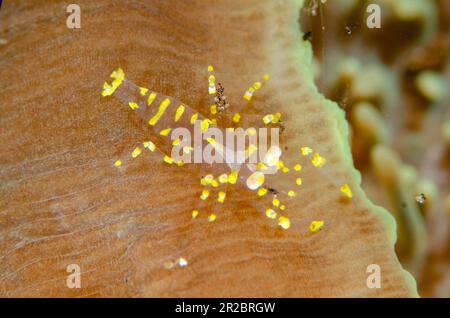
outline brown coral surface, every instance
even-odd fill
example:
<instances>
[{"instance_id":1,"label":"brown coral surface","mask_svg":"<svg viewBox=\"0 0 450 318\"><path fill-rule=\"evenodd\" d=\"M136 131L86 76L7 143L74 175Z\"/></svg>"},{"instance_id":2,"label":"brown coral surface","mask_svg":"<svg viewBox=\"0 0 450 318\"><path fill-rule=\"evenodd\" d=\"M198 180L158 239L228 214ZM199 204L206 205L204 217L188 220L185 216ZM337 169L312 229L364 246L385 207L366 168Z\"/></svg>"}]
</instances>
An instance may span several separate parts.
<instances>
[{"instance_id":1,"label":"brown coral surface","mask_svg":"<svg viewBox=\"0 0 450 318\"><path fill-rule=\"evenodd\" d=\"M78 31L66 28L66 1L34 1L5 2L0 12L0 37L7 41L0 46L0 122L0 296L72 296L76 297L129 296L145 297L170 296L379 296L404 297L416 295L413 279L401 267L394 252L395 226L387 212L370 204L359 187L359 178L351 163L344 115L335 104L325 100L312 85L310 44L303 42L298 23L300 5L298 1L225 0L221 1L78 1L82 11L82 27ZM112 69L120 66L134 82L179 99L206 114L209 107L206 96L206 67L209 63L214 65L231 101L241 101L243 89L267 71L272 79L249 108L242 112L242 116L278 110L286 117L286 132L282 139L289 157L297 156L301 145L311 145L326 156L330 176L347 181L355 191L353 202L342 200L339 192L316 174L305 172L307 181L289 213L293 226L287 231L275 226L248 204L254 194L234 191L229 193L228 209L213 223L206 222L204 214L192 221L190 212L198 200L200 186L194 177L197 168L190 166L180 169L166 167L160 157L148 155L126 166L121 174L112 166L111 159L147 136L147 127L119 100L101 98L100 89ZM374 263L381 266L382 289L368 289L366 267ZM74 263L81 265L81 290L66 287L67 266ZM319 218L326 220L327 225L319 234L308 233L309 221ZM189 263L186 267L165 268L163 263L183 256Z\"/></svg>"},{"instance_id":2,"label":"brown coral surface","mask_svg":"<svg viewBox=\"0 0 450 318\"><path fill-rule=\"evenodd\" d=\"M403 266L417 278L420 295L426 297L449 297L450 291L450 171L450 95L448 91L450 80L450 2L446 0L350 0L327 1L308 0L302 10L301 23L305 33L309 31L317 66L316 78L319 88L329 98L336 101L345 112L351 128L351 140L353 157L355 165L362 175L362 187L370 199L377 204L385 207L395 216L398 227L398 239L396 251ZM381 20L380 28L368 28L366 22L368 5L379 5ZM425 200L421 202L416 199L423 196Z\"/></svg>"}]
</instances>

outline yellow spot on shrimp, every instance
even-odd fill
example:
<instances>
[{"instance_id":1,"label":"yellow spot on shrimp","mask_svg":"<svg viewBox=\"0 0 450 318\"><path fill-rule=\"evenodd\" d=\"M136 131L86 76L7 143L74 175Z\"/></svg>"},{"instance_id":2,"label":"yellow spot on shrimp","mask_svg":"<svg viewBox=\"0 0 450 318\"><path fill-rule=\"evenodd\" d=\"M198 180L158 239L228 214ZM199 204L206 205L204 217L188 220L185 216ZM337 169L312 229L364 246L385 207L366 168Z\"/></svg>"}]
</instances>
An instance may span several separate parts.
<instances>
[{"instance_id":1,"label":"yellow spot on shrimp","mask_svg":"<svg viewBox=\"0 0 450 318\"><path fill-rule=\"evenodd\" d=\"M228 175L226 174L221 174L218 179L220 183L224 184L228 182Z\"/></svg>"},{"instance_id":2,"label":"yellow spot on shrimp","mask_svg":"<svg viewBox=\"0 0 450 318\"><path fill-rule=\"evenodd\" d=\"M257 169L260 171L266 170L268 169L267 164L266 166L263 162L259 162L257 165Z\"/></svg>"},{"instance_id":3,"label":"yellow spot on shrimp","mask_svg":"<svg viewBox=\"0 0 450 318\"><path fill-rule=\"evenodd\" d=\"M257 193L259 197L260 196L265 196L263 195L267 194L268 190L265 188L259 188Z\"/></svg>"},{"instance_id":4,"label":"yellow spot on shrimp","mask_svg":"<svg viewBox=\"0 0 450 318\"><path fill-rule=\"evenodd\" d=\"M160 135L165 136L166 136L170 133L171 129L172 128L167 128L165 129L164 129L160 131Z\"/></svg>"},{"instance_id":5,"label":"yellow spot on shrimp","mask_svg":"<svg viewBox=\"0 0 450 318\"><path fill-rule=\"evenodd\" d=\"M152 152L155 152L153 151L157 148L156 147L154 143L150 141L147 141L143 143L144 147L148 149Z\"/></svg>"},{"instance_id":6,"label":"yellow spot on shrimp","mask_svg":"<svg viewBox=\"0 0 450 318\"><path fill-rule=\"evenodd\" d=\"M246 156L251 156L254 152L258 150L257 146L253 144L250 144L248 148L245 152Z\"/></svg>"},{"instance_id":7,"label":"yellow spot on shrimp","mask_svg":"<svg viewBox=\"0 0 450 318\"><path fill-rule=\"evenodd\" d=\"M106 82L104 83L103 87L102 96L104 97L112 95L115 91L121 84L125 76L124 71L120 68L116 69L118 70L114 70L110 76L112 78L114 78L114 80L111 84L111 85Z\"/></svg>"},{"instance_id":8,"label":"yellow spot on shrimp","mask_svg":"<svg viewBox=\"0 0 450 318\"><path fill-rule=\"evenodd\" d=\"M113 94L115 89L109 84L106 81L103 85L102 96L104 97L109 96Z\"/></svg>"},{"instance_id":9,"label":"yellow spot on shrimp","mask_svg":"<svg viewBox=\"0 0 450 318\"><path fill-rule=\"evenodd\" d=\"M271 167L278 166L279 170L283 165L283 161L282 161L279 159L281 155L281 150L280 148L276 146L272 146L267 152L264 157L264 161L267 165Z\"/></svg>"},{"instance_id":10,"label":"yellow spot on shrimp","mask_svg":"<svg viewBox=\"0 0 450 318\"><path fill-rule=\"evenodd\" d=\"M252 87L256 90L260 89L262 85L261 82L256 82L254 83L253 83Z\"/></svg>"},{"instance_id":11,"label":"yellow spot on shrimp","mask_svg":"<svg viewBox=\"0 0 450 318\"><path fill-rule=\"evenodd\" d=\"M316 221L312 221L309 227L309 231L312 233L316 233L322 229L324 225L324 221L323 220L320 220Z\"/></svg>"},{"instance_id":12,"label":"yellow spot on shrimp","mask_svg":"<svg viewBox=\"0 0 450 318\"><path fill-rule=\"evenodd\" d=\"M278 169L282 169L284 167L284 163L283 160L279 160L277 166Z\"/></svg>"},{"instance_id":13,"label":"yellow spot on shrimp","mask_svg":"<svg viewBox=\"0 0 450 318\"><path fill-rule=\"evenodd\" d=\"M280 216L278 220L278 225L284 229L286 230L290 228L291 224L290 219L284 216Z\"/></svg>"},{"instance_id":14,"label":"yellow spot on shrimp","mask_svg":"<svg viewBox=\"0 0 450 318\"><path fill-rule=\"evenodd\" d=\"M300 171L302 168L303 167L299 164L297 164L293 167L295 171Z\"/></svg>"},{"instance_id":15,"label":"yellow spot on shrimp","mask_svg":"<svg viewBox=\"0 0 450 318\"><path fill-rule=\"evenodd\" d=\"M259 188L264 182L265 178L263 173L259 171L255 171L257 172L254 172L248 177L246 182L247 186L250 190L255 190Z\"/></svg>"},{"instance_id":16,"label":"yellow spot on shrimp","mask_svg":"<svg viewBox=\"0 0 450 318\"><path fill-rule=\"evenodd\" d=\"M209 196L210 193L209 190L204 189L202 192L201 196L200 197L201 200L206 200Z\"/></svg>"},{"instance_id":17,"label":"yellow spot on shrimp","mask_svg":"<svg viewBox=\"0 0 450 318\"><path fill-rule=\"evenodd\" d=\"M175 114L175 118L174 120L176 123L180 119L184 112L185 108L183 105L179 105L177 109Z\"/></svg>"},{"instance_id":18,"label":"yellow spot on shrimp","mask_svg":"<svg viewBox=\"0 0 450 318\"><path fill-rule=\"evenodd\" d=\"M134 110L140 107L139 106L137 103L133 102L129 102L129 104L130 108Z\"/></svg>"},{"instance_id":19,"label":"yellow spot on shrimp","mask_svg":"<svg viewBox=\"0 0 450 318\"><path fill-rule=\"evenodd\" d=\"M272 202L273 206L277 207L281 204L280 203L279 199L275 198L274 198Z\"/></svg>"},{"instance_id":20,"label":"yellow spot on shrimp","mask_svg":"<svg viewBox=\"0 0 450 318\"><path fill-rule=\"evenodd\" d=\"M172 269L174 267L174 263L171 261L168 261L164 262L164 268L168 270Z\"/></svg>"},{"instance_id":21,"label":"yellow spot on shrimp","mask_svg":"<svg viewBox=\"0 0 450 318\"><path fill-rule=\"evenodd\" d=\"M215 115L216 113L217 115L217 105L214 104L210 106L210 110L211 114Z\"/></svg>"},{"instance_id":22,"label":"yellow spot on shrimp","mask_svg":"<svg viewBox=\"0 0 450 318\"><path fill-rule=\"evenodd\" d=\"M296 180L296 184L300 186L301 184L302 186L302 178L297 178Z\"/></svg>"},{"instance_id":23,"label":"yellow spot on shrimp","mask_svg":"<svg viewBox=\"0 0 450 318\"><path fill-rule=\"evenodd\" d=\"M208 221L210 222L214 222L216 219L216 215L212 213L212 215L211 213L208 217Z\"/></svg>"},{"instance_id":24,"label":"yellow spot on shrimp","mask_svg":"<svg viewBox=\"0 0 450 318\"><path fill-rule=\"evenodd\" d=\"M276 123L274 124L278 123L281 117L281 113L277 112L274 116L273 121L272 119L272 123Z\"/></svg>"},{"instance_id":25,"label":"yellow spot on shrimp","mask_svg":"<svg viewBox=\"0 0 450 318\"><path fill-rule=\"evenodd\" d=\"M269 115L265 115L262 120L263 120L263 122L267 125L271 123L274 119L274 115L272 114L267 114Z\"/></svg>"},{"instance_id":26,"label":"yellow spot on shrimp","mask_svg":"<svg viewBox=\"0 0 450 318\"><path fill-rule=\"evenodd\" d=\"M311 162L312 162L315 167L320 168L325 164L326 160L326 159L321 156L317 153L316 153L313 158Z\"/></svg>"},{"instance_id":27,"label":"yellow spot on shrimp","mask_svg":"<svg viewBox=\"0 0 450 318\"><path fill-rule=\"evenodd\" d=\"M218 143L217 142L214 138L208 137L207 139L208 143L209 143L213 146L214 146Z\"/></svg>"},{"instance_id":28,"label":"yellow spot on shrimp","mask_svg":"<svg viewBox=\"0 0 450 318\"><path fill-rule=\"evenodd\" d=\"M216 93L215 80L215 79L214 75L210 75L208 79L209 84L208 91L210 95Z\"/></svg>"},{"instance_id":29,"label":"yellow spot on shrimp","mask_svg":"<svg viewBox=\"0 0 450 318\"><path fill-rule=\"evenodd\" d=\"M234 170L229 174L228 179L228 183L231 184L235 184L237 182L238 176L238 171Z\"/></svg>"},{"instance_id":30,"label":"yellow spot on shrimp","mask_svg":"<svg viewBox=\"0 0 450 318\"><path fill-rule=\"evenodd\" d=\"M235 113L237 114L234 114L232 119L234 123L238 123L239 122L241 117L239 113Z\"/></svg>"},{"instance_id":31,"label":"yellow spot on shrimp","mask_svg":"<svg viewBox=\"0 0 450 318\"><path fill-rule=\"evenodd\" d=\"M198 218L197 217L199 213L199 211L197 210L193 210L192 213L192 219Z\"/></svg>"},{"instance_id":32,"label":"yellow spot on shrimp","mask_svg":"<svg viewBox=\"0 0 450 318\"><path fill-rule=\"evenodd\" d=\"M118 70L114 70L110 76L113 78L122 80L124 79L124 73L122 69L120 68L116 69Z\"/></svg>"},{"instance_id":33,"label":"yellow spot on shrimp","mask_svg":"<svg viewBox=\"0 0 450 318\"><path fill-rule=\"evenodd\" d=\"M291 197L292 197L296 196L296 192L292 190L289 190L288 192L288 196Z\"/></svg>"},{"instance_id":34,"label":"yellow spot on shrimp","mask_svg":"<svg viewBox=\"0 0 450 318\"><path fill-rule=\"evenodd\" d=\"M309 147L302 147L301 150L302 155L305 156L312 154L313 150Z\"/></svg>"},{"instance_id":35,"label":"yellow spot on shrimp","mask_svg":"<svg viewBox=\"0 0 450 318\"><path fill-rule=\"evenodd\" d=\"M177 164L180 168L181 167L185 165L185 163L182 159L181 161L178 161Z\"/></svg>"},{"instance_id":36,"label":"yellow spot on shrimp","mask_svg":"<svg viewBox=\"0 0 450 318\"><path fill-rule=\"evenodd\" d=\"M222 191L219 191L217 201L220 203L224 203L224 201L226 197L226 193Z\"/></svg>"},{"instance_id":37,"label":"yellow spot on shrimp","mask_svg":"<svg viewBox=\"0 0 450 318\"><path fill-rule=\"evenodd\" d=\"M118 167L122 165L122 161L121 160L117 160L114 162L114 166Z\"/></svg>"},{"instance_id":38,"label":"yellow spot on shrimp","mask_svg":"<svg viewBox=\"0 0 450 318\"><path fill-rule=\"evenodd\" d=\"M186 154L188 154L193 151L193 147L189 146L184 146L183 148L183 152Z\"/></svg>"},{"instance_id":39,"label":"yellow spot on shrimp","mask_svg":"<svg viewBox=\"0 0 450 318\"><path fill-rule=\"evenodd\" d=\"M214 179L211 181L211 183L212 187L217 188L219 185L218 181Z\"/></svg>"},{"instance_id":40,"label":"yellow spot on shrimp","mask_svg":"<svg viewBox=\"0 0 450 318\"><path fill-rule=\"evenodd\" d=\"M140 93L143 97L144 96L147 94L148 90L148 89L143 87L139 87Z\"/></svg>"},{"instance_id":41,"label":"yellow spot on shrimp","mask_svg":"<svg viewBox=\"0 0 450 318\"><path fill-rule=\"evenodd\" d=\"M135 158L140 155L142 151L140 147L136 147L133 151L131 155L134 159Z\"/></svg>"},{"instance_id":42,"label":"yellow spot on shrimp","mask_svg":"<svg viewBox=\"0 0 450 318\"><path fill-rule=\"evenodd\" d=\"M170 99L166 98L161 103L157 112L149 121L149 125L150 125L154 126L159 120L163 115L165 111L170 104Z\"/></svg>"},{"instance_id":43,"label":"yellow spot on shrimp","mask_svg":"<svg viewBox=\"0 0 450 318\"><path fill-rule=\"evenodd\" d=\"M193 125L197 119L198 118L198 114L196 112L195 114L191 116L191 124Z\"/></svg>"},{"instance_id":44,"label":"yellow spot on shrimp","mask_svg":"<svg viewBox=\"0 0 450 318\"><path fill-rule=\"evenodd\" d=\"M149 95L149 96L147 100L147 105L150 106L153 102L155 99L157 94L153 92Z\"/></svg>"},{"instance_id":45,"label":"yellow spot on shrimp","mask_svg":"<svg viewBox=\"0 0 450 318\"><path fill-rule=\"evenodd\" d=\"M163 159L164 162L168 164L172 164L174 161L174 159L173 158L166 155L165 155Z\"/></svg>"},{"instance_id":46,"label":"yellow spot on shrimp","mask_svg":"<svg viewBox=\"0 0 450 318\"><path fill-rule=\"evenodd\" d=\"M209 174L204 177L204 178L206 182L208 185L211 184L214 179L213 175L211 174Z\"/></svg>"},{"instance_id":47,"label":"yellow spot on shrimp","mask_svg":"<svg viewBox=\"0 0 450 318\"><path fill-rule=\"evenodd\" d=\"M268 218L275 219L276 219L277 215L277 214L274 210L269 208L269 209L266 210L265 214Z\"/></svg>"},{"instance_id":48,"label":"yellow spot on shrimp","mask_svg":"<svg viewBox=\"0 0 450 318\"><path fill-rule=\"evenodd\" d=\"M256 90L252 87L251 87L244 93L243 98L246 99L248 101L250 101L252 98L253 94L255 91Z\"/></svg>"},{"instance_id":49,"label":"yellow spot on shrimp","mask_svg":"<svg viewBox=\"0 0 450 318\"><path fill-rule=\"evenodd\" d=\"M204 119L201 123L201 129L202 133L206 132L208 129L211 123L211 120L209 119Z\"/></svg>"},{"instance_id":50,"label":"yellow spot on shrimp","mask_svg":"<svg viewBox=\"0 0 450 318\"><path fill-rule=\"evenodd\" d=\"M340 187L340 191L344 194L349 198L352 198L353 196L353 194L348 184L345 184Z\"/></svg>"}]
</instances>

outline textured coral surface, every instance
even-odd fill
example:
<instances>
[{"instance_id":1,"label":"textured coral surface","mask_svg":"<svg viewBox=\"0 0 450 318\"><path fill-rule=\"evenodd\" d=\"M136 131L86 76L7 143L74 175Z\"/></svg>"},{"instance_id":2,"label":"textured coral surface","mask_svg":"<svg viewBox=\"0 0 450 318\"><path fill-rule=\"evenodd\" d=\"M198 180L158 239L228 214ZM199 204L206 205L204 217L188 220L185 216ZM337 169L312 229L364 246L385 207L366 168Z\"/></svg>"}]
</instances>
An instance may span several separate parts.
<instances>
[{"instance_id":1,"label":"textured coral surface","mask_svg":"<svg viewBox=\"0 0 450 318\"><path fill-rule=\"evenodd\" d=\"M403 266L417 278L420 295L426 297L449 297L450 293L450 127L450 95L448 91L450 80L450 19L450 2L446 0L345 0L321 2L314 0L308 0L302 10L301 25L305 32L309 31L317 66L316 79L320 89L328 97L338 102L350 124L352 149L355 165L362 175L363 188L372 201L387 208L395 217L398 225L398 239L396 251ZM366 26L367 8L371 4L380 5L381 24L379 29L370 29ZM426 198L422 203L416 200L422 195Z\"/></svg>"},{"instance_id":2,"label":"textured coral surface","mask_svg":"<svg viewBox=\"0 0 450 318\"><path fill-rule=\"evenodd\" d=\"M0 37L6 40L0 47L0 105L2 113L0 131L0 296L345 296L416 296L414 280L401 266L394 252L395 226L387 211L372 205L359 187L359 176L352 164L344 115L337 105L324 99L312 83L312 51L309 43L303 41L298 24L301 1L246 0L199 1L78 1L82 9L82 29L72 31L66 27L65 1L35 1L5 2L0 12ZM101 99L100 89L112 69L120 66L134 82L178 98L207 115L208 106L206 95L206 66L212 63L232 102L241 100L243 89L267 71L272 78L263 91L241 115L258 115L278 109L285 117L286 131L282 139L287 157L298 156L299 146L312 145L327 157L327 178L305 171L305 184L289 212L293 227L286 231L272 224L247 203L255 197L245 192L230 192L228 206L213 224L206 222L204 214L192 221L190 212L197 202L199 190L196 167L167 168L159 157L149 155L128 165L121 174L111 166L111 159L148 135L146 125L116 99ZM70 289L66 287L67 264L81 264L82 289ZM374 263L380 265L382 272L382 289L368 289L366 267ZM328 178L347 181L356 193L353 201L343 200ZM319 234L308 233L308 224L319 217L328 224ZM179 257L187 258L189 266L166 269L163 263Z\"/></svg>"}]
</instances>

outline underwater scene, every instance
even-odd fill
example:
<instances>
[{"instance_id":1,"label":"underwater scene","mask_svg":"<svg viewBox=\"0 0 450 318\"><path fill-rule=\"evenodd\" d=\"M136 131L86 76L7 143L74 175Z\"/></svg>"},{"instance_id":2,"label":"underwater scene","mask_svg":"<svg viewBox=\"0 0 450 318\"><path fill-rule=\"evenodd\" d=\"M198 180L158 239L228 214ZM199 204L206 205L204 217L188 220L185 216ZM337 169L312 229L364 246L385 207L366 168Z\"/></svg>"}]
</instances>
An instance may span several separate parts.
<instances>
[{"instance_id":1,"label":"underwater scene","mask_svg":"<svg viewBox=\"0 0 450 318\"><path fill-rule=\"evenodd\" d=\"M92 1L0 0L0 298L309 298L450 298L450 0L102 0ZM273 309L260 302L237 306L240 312L269 312ZM206 313L217 309L183 303L171 311ZM236 311L224 304L224 312Z\"/></svg>"}]
</instances>

